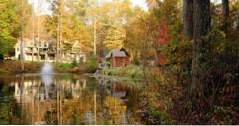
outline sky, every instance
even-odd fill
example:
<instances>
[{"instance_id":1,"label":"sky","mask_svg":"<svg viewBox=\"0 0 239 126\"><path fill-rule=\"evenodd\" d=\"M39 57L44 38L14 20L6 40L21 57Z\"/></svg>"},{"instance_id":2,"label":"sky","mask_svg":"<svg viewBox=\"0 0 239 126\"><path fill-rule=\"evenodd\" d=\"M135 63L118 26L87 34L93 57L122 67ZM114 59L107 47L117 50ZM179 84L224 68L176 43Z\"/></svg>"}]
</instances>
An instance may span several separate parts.
<instances>
[{"instance_id":1,"label":"sky","mask_svg":"<svg viewBox=\"0 0 239 126\"><path fill-rule=\"evenodd\" d=\"M38 10L37 14L38 13L43 14L50 14L51 12L49 10L49 6L50 6L48 2L46 1L48 0L29 0L29 3L33 4L36 6L33 8L41 8L36 10ZM145 0L131 0L131 1L133 5L133 6L137 6L143 8L145 10L149 9L147 8L147 4L146 4ZM40 13L39 11L40 9Z\"/></svg>"},{"instance_id":2,"label":"sky","mask_svg":"<svg viewBox=\"0 0 239 126\"><path fill-rule=\"evenodd\" d=\"M147 8L147 4L146 4L145 0L131 0L131 2L132 2L134 6L138 6L143 8L145 10L149 9Z\"/></svg>"}]
</instances>

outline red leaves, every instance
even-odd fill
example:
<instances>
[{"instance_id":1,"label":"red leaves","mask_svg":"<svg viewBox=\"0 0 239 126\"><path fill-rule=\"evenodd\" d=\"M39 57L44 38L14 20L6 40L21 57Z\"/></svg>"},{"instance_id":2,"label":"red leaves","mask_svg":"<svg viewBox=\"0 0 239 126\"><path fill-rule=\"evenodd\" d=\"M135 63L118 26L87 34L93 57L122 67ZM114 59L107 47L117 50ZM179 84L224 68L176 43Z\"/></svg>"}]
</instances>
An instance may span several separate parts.
<instances>
[{"instance_id":1,"label":"red leaves","mask_svg":"<svg viewBox=\"0 0 239 126\"><path fill-rule=\"evenodd\" d=\"M167 24L166 20L162 20L162 21L159 25L157 29L158 33L157 37L156 38L157 42L156 40L157 44L162 45L168 44L171 38L169 33L168 22Z\"/></svg>"}]
</instances>

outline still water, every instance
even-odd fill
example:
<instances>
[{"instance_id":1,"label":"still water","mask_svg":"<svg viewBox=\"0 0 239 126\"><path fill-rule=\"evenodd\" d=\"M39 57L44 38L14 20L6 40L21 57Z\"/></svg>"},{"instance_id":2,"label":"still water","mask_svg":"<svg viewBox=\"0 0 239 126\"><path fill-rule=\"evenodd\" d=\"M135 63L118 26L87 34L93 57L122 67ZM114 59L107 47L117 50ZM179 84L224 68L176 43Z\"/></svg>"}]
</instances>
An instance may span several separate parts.
<instances>
[{"instance_id":1,"label":"still water","mask_svg":"<svg viewBox=\"0 0 239 126\"><path fill-rule=\"evenodd\" d=\"M102 78L92 78L87 76L70 74L38 75L22 75L6 77L0 77L0 124L141 124L140 118L137 112L140 90L140 86L137 82L119 81L115 81Z\"/></svg>"}]
</instances>

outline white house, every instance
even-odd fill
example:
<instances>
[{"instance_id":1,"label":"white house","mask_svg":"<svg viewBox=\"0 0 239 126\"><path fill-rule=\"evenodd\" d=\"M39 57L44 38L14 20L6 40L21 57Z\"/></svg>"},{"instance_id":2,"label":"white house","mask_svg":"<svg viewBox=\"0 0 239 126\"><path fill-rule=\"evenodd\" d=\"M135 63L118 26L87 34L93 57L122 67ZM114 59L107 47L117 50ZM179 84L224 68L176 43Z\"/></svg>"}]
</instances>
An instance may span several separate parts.
<instances>
[{"instance_id":1,"label":"white house","mask_svg":"<svg viewBox=\"0 0 239 126\"><path fill-rule=\"evenodd\" d=\"M44 61L53 62L55 60L56 52L53 42L41 41L35 41L35 43L30 39L24 38L23 41L23 59L26 61ZM18 40L18 41L15 46L15 57L16 59L20 59L20 57L21 49L20 51L21 45L21 40Z\"/></svg>"},{"instance_id":2,"label":"white house","mask_svg":"<svg viewBox=\"0 0 239 126\"><path fill-rule=\"evenodd\" d=\"M33 40L25 38L23 40L23 59L26 61L36 61L45 62L43 61L51 62L55 62L56 60L56 45L54 41L46 41L40 40L42 41L37 41L37 39L34 43ZM82 52L77 48L81 48L81 44L77 43L75 43L70 51L62 51L60 55L61 55L59 60L58 58L58 61L66 63L72 63L73 61L80 62L86 62L86 53ZM21 45L21 40L18 40L18 41L15 46L15 57L16 59L20 59L21 54L20 56L21 50L20 51Z\"/></svg>"}]
</instances>

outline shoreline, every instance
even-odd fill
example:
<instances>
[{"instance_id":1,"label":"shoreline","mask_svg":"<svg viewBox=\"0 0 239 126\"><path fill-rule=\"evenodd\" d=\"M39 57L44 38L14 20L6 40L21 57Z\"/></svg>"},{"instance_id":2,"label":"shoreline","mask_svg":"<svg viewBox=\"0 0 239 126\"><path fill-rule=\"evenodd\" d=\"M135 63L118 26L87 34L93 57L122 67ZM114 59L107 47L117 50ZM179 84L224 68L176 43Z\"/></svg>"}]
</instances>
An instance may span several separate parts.
<instances>
[{"instance_id":1,"label":"shoreline","mask_svg":"<svg viewBox=\"0 0 239 126\"><path fill-rule=\"evenodd\" d=\"M24 62L24 71L21 70L21 65L20 61L10 60L5 60L0 62L0 76L7 75L27 74L35 74L40 73L42 67L44 63L40 62ZM88 69L85 68L87 67L81 66L72 66L71 64L55 63L51 63L56 74L57 73L70 73L79 74L90 73Z\"/></svg>"}]
</instances>

